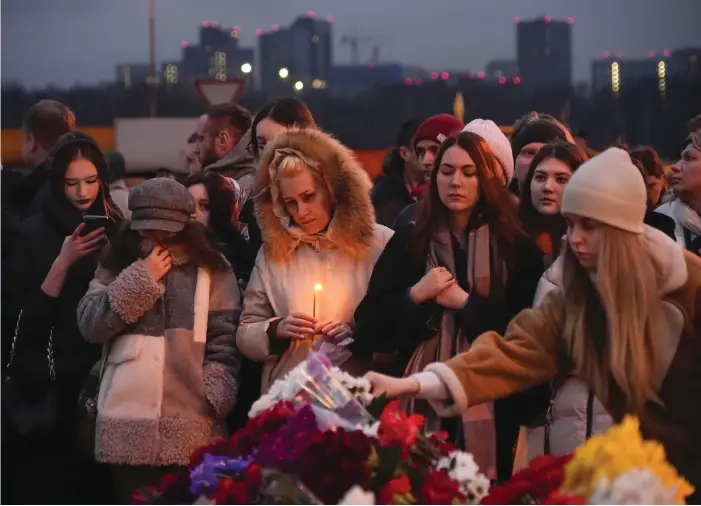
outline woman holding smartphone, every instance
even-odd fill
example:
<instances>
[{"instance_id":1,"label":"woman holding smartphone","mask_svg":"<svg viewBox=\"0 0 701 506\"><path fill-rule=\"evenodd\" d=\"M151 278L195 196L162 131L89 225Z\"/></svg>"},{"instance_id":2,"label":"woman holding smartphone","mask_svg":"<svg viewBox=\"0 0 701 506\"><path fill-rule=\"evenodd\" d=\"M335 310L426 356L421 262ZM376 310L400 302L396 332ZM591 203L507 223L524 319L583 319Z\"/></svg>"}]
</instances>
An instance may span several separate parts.
<instances>
[{"instance_id":1,"label":"woman holding smartphone","mask_svg":"<svg viewBox=\"0 0 701 506\"><path fill-rule=\"evenodd\" d=\"M37 503L77 503L100 500L93 492L104 495L104 486L96 476L94 464L81 461L76 452L76 438L79 422L77 398L84 379L92 366L100 359L101 346L86 343L78 330L76 314L78 303L86 291L96 269L98 252L106 241L107 229L124 218L111 200L107 188L106 165L103 153L92 138L79 132L71 132L61 137L51 154L50 191L41 212L23 222L19 238L7 262L3 263L2 289L4 350L12 349L2 366L8 365L9 387L23 401L36 401L50 395L55 399L55 422L47 432L29 433L28 423L13 423L15 406L3 405L3 420L10 444L3 444L3 452L13 452L10 468L17 474L5 484L22 494L14 500ZM34 476L38 460L45 470L42 487L36 487ZM83 221L87 215L105 218Z\"/></svg>"}]
</instances>

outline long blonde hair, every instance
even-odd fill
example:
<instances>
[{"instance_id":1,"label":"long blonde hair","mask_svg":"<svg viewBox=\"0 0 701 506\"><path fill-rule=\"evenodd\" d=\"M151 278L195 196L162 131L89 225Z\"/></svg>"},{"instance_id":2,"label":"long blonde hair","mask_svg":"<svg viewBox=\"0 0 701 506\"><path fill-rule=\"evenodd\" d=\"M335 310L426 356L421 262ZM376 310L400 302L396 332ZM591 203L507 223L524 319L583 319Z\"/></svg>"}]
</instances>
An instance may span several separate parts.
<instances>
[{"instance_id":1,"label":"long blonde hair","mask_svg":"<svg viewBox=\"0 0 701 506\"><path fill-rule=\"evenodd\" d=\"M576 369L592 386L602 402L606 403L609 397L609 384L611 377L626 395L627 409L636 412L643 408L647 400L659 401L657 394L659 387L659 320L662 296L660 289L659 269L642 236L601 224L603 234L596 272L592 280L589 272L581 266L568 244L563 257L563 291L566 309L564 337Z\"/></svg>"}]
</instances>

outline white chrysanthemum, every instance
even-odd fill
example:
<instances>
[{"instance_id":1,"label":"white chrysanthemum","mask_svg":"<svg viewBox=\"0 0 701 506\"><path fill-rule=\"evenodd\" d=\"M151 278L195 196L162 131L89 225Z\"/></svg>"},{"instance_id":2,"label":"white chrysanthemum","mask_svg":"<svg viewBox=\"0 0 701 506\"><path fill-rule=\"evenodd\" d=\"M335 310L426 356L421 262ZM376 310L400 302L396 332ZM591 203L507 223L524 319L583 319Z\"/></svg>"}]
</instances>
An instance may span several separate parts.
<instances>
[{"instance_id":1,"label":"white chrysanthemum","mask_svg":"<svg viewBox=\"0 0 701 506\"><path fill-rule=\"evenodd\" d=\"M359 430L361 431L367 436L376 439L378 438L378 433L380 422L378 421L370 425L359 426Z\"/></svg>"},{"instance_id":2,"label":"white chrysanthemum","mask_svg":"<svg viewBox=\"0 0 701 506\"><path fill-rule=\"evenodd\" d=\"M666 487L655 474L648 469L633 469L621 475L612 482L607 477L603 477L595 487L588 501L589 504L608 505L616 504L621 505L646 504L665 505L675 504L676 487Z\"/></svg>"},{"instance_id":3,"label":"white chrysanthemum","mask_svg":"<svg viewBox=\"0 0 701 506\"><path fill-rule=\"evenodd\" d=\"M253 404L248 414L248 418L254 418L264 411L271 407L276 402L269 394L264 394L257 400Z\"/></svg>"},{"instance_id":4,"label":"white chrysanthemum","mask_svg":"<svg viewBox=\"0 0 701 506\"><path fill-rule=\"evenodd\" d=\"M469 453L460 451L453 451L446 457L441 458L436 465L437 469L446 471L451 478L460 484L461 490L467 497L468 503L473 504L478 504L488 493L490 482L488 478L479 472L479 468L475 461L473 456Z\"/></svg>"},{"instance_id":5,"label":"white chrysanthemum","mask_svg":"<svg viewBox=\"0 0 701 506\"><path fill-rule=\"evenodd\" d=\"M363 377L355 377L336 367L332 367L330 371L332 376L344 387L349 390L358 401L364 405L368 404L374 399L371 393L371 385L369 381Z\"/></svg>"},{"instance_id":6,"label":"white chrysanthemum","mask_svg":"<svg viewBox=\"0 0 701 506\"><path fill-rule=\"evenodd\" d=\"M489 478L479 472L476 477L464 486L462 491L468 498L471 504L477 504L481 503L482 499L488 495L489 490L491 483Z\"/></svg>"},{"instance_id":7,"label":"white chrysanthemum","mask_svg":"<svg viewBox=\"0 0 701 506\"><path fill-rule=\"evenodd\" d=\"M338 504L341 505L375 505L375 496L373 492L363 490L360 486L356 485L349 489Z\"/></svg>"}]
</instances>

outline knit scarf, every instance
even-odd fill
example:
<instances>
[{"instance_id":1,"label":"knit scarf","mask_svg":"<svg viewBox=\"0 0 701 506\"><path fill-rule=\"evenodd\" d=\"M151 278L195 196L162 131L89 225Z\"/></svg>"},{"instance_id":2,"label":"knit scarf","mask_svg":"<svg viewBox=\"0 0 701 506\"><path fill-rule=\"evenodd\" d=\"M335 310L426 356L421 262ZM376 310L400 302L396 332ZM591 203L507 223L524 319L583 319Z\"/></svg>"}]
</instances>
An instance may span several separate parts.
<instances>
[{"instance_id":1,"label":"knit scarf","mask_svg":"<svg viewBox=\"0 0 701 506\"><path fill-rule=\"evenodd\" d=\"M682 202L679 198L671 204L673 218L678 226L682 228L680 236L684 238L683 229L689 230L692 240L701 235L701 216L690 207ZM685 247L690 246L685 243Z\"/></svg>"},{"instance_id":2,"label":"knit scarf","mask_svg":"<svg viewBox=\"0 0 701 506\"><path fill-rule=\"evenodd\" d=\"M467 243L467 276L469 289L485 297L501 297L505 281L506 269L502 261L498 259L498 250L495 238L490 233L488 224L469 232ZM491 478L496 478L496 435L493 402L468 408L462 417L462 434L458 434L455 443L466 448L474 457L481 470ZM436 335L420 344L414 353L405 372L406 376L420 371L429 363L438 361L444 362L469 349L470 345L463 330L456 323L455 312L445 309L435 316L437 331ZM456 272L451 233L446 224L434 231L426 266L426 271L442 265L455 276ZM404 401L404 408L409 412L419 411L426 416L426 430L440 430L440 419L424 401L409 399Z\"/></svg>"}]
</instances>

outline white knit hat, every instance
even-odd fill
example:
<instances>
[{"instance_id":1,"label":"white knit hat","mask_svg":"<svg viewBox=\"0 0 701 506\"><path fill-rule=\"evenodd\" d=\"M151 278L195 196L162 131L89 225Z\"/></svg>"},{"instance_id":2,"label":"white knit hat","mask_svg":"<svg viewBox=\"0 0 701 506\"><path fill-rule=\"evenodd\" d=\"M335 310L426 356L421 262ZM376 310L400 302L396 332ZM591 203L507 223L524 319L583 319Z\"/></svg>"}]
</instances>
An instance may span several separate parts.
<instances>
[{"instance_id":1,"label":"white knit hat","mask_svg":"<svg viewBox=\"0 0 701 506\"><path fill-rule=\"evenodd\" d=\"M464 127L463 132L471 132L483 138L490 147L503 168L506 179L506 186L511 181L514 171L514 161L510 142L498 126L492 120L476 119L469 123Z\"/></svg>"},{"instance_id":2,"label":"white knit hat","mask_svg":"<svg viewBox=\"0 0 701 506\"><path fill-rule=\"evenodd\" d=\"M647 192L646 187L640 172L632 162L628 153L620 148L610 148L582 164L574 173L564 189L561 208L563 214L569 213L598 221L623 230L635 233L643 233L644 227L643 222L646 211Z\"/></svg>"}]
</instances>

